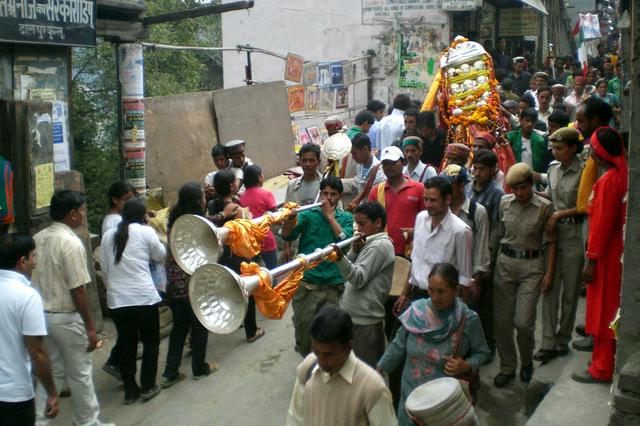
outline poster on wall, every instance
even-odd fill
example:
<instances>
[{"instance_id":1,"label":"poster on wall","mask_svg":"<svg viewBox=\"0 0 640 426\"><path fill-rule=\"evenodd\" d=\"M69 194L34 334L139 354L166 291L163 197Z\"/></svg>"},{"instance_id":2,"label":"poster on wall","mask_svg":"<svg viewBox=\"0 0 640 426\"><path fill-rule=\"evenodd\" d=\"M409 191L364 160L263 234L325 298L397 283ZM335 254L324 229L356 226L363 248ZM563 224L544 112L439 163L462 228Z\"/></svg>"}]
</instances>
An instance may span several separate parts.
<instances>
[{"instance_id":1,"label":"poster on wall","mask_svg":"<svg viewBox=\"0 0 640 426\"><path fill-rule=\"evenodd\" d=\"M330 87L333 89L337 89L342 88L343 84L343 67L342 62L332 62L331 65L331 83Z\"/></svg>"},{"instance_id":2,"label":"poster on wall","mask_svg":"<svg viewBox=\"0 0 640 426\"><path fill-rule=\"evenodd\" d=\"M306 86L312 85L316 85L318 81L317 82L317 78L318 62L310 62L303 65L303 84Z\"/></svg>"},{"instance_id":3,"label":"poster on wall","mask_svg":"<svg viewBox=\"0 0 640 426\"><path fill-rule=\"evenodd\" d=\"M305 106L305 90L304 86L299 85L295 86L291 86L287 87L288 102L289 112L296 112L304 110Z\"/></svg>"},{"instance_id":4,"label":"poster on wall","mask_svg":"<svg viewBox=\"0 0 640 426\"><path fill-rule=\"evenodd\" d=\"M356 63L354 62L346 62L344 63L343 64L343 84L344 86L348 86L354 83L356 70Z\"/></svg>"},{"instance_id":5,"label":"poster on wall","mask_svg":"<svg viewBox=\"0 0 640 426\"><path fill-rule=\"evenodd\" d=\"M377 22L388 22L394 19L422 18L430 11L435 11L439 9L437 0L413 0L409 1L387 0L362 0L362 24L374 24Z\"/></svg>"},{"instance_id":6,"label":"poster on wall","mask_svg":"<svg viewBox=\"0 0 640 426\"><path fill-rule=\"evenodd\" d=\"M399 35L398 56L399 86L403 88L426 89L432 80L435 74L438 69L437 60L440 55L441 49L438 44L441 37L440 33L436 28L427 26L401 26Z\"/></svg>"},{"instance_id":7,"label":"poster on wall","mask_svg":"<svg viewBox=\"0 0 640 426\"><path fill-rule=\"evenodd\" d=\"M318 81L318 88L330 88L332 79L331 70L331 63L325 62L327 63L319 63L318 68L318 73L317 77Z\"/></svg>"},{"instance_id":8,"label":"poster on wall","mask_svg":"<svg viewBox=\"0 0 640 426\"><path fill-rule=\"evenodd\" d=\"M320 111L320 92L319 87L311 86L306 89L305 110L306 113L312 113Z\"/></svg>"},{"instance_id":9,"label":"poster on wall","mask_svg":"<svg viewBox=\"0 0 640 426\"><path fill-rule=\"evenodd\" d=\"M68 107L66 102L60 101L54 101L52 107L52 120L53 142L53 150L54 166L55 172L67 171L70 170L70 159L68 137L68 122L67 118L68 112Z\"/></svg>"},{"instance_id":10,"label":"poster on wall","mask_svg":"<svg viewBox=\"0 0 640 426\"><path fill-rule=\"evenodd\" d=\"M322 140L318 126L311 126L313 127L308 127L306 130L309 135L310 138L312 143L316 145L322 145Z\"/></svg>"},{"instance_id":11,"label":"poster on wall","mask_svg":"<svg viewBox=\"0 0 640 426\"><path fill-rule=\"evenodd\" d=\"M296 83L301 83L304 63L304 60L302 56L296 55L288 52L285 65L284 79Z\"/></svg>"},{"instance_id":12,"label":"poster on wall","mask_svg":"<svg viewBox=\"0 0 640 426\"><path fill-rule=\"evenodd\" d=\"M320 89L320 110L325 111L332 111L334 108L334 101L335 91L328 89Z\"/></svg>"},{"instance_id":13,"label":"poster on wall","mask_svg":"<svg viewBox=\"0 0 640 426\"><path fill-rule=\"evenodd\" d=\"M336 91L336 103L335 108L337 109L341 109L348 108L349 102L348 90L347 88L343 88Z\"/></svg>"}]
</instances>

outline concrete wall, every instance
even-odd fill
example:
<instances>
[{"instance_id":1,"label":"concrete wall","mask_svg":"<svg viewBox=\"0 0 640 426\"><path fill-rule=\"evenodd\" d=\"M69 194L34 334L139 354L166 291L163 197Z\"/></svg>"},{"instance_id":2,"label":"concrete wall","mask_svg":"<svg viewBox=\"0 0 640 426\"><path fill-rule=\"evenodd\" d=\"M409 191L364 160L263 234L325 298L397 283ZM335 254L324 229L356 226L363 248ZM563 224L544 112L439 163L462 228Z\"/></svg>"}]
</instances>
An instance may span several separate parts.
<instances>
[{"instance_id":1,"label":"concrete wall","mask_svg":"<svg viewBox=\"0 0 640 426\"><path fill-rule=\"evenodd\" d=\"M211 91L145 99L146 167L147 181L150 188L163 187L166 200L176 199L176 193L183 184L190 181L203 182L206 174L214 169L210 153L212 146L217 143L217 133L213 108L213 97Z\"/></svg>"},{"instance_id":2,"label":"concrete wall","mask_svg":"<svg viewBox=\"0 0 640 426\"><path fill-rule=\"evenodd\" d=\"M283 54L290 52L302 55L306 60L319 61L333 61L361 57L371 50L376 55L373 61L373 97L388 103L398 91L398 44L397 29L400 21L412 25L423 25L432 27L440 50L449 39L449 17L447 13L436 10L423 11L419 14L411 13L409 18L401 20L386 18L373 24L363 24L362 9L363 0L299 0L294 2L285 0L267 0L258 2L248 12L228 13L222 15L222 37L224 47L248 44ZM259 81L281 80L283 76L284 60L256 53L252 57L253 79ZM224 88L244 85L243 79L246 54L230 51L223 54ZM411 92L418 99L423 99L425 91L403 89L402 92Z\"/></svg>"},{"instance_id":3,"label":"concrete wall","mask_svg":"<svg viewBox=\"0 0 640 426\"><path fill-rule=\"evenodd\" d=\"M246 141L246 155L262 168L263 174L267 179L281 174L288 168L295 166L295 159L293 147L294 142L290 123L286 90L284 82L278 81L270 83L248 86L222 90L214 92L213 96L218 126L219 138L222 143L235 139L242 139Z\"/></svg>"}]
</instances>

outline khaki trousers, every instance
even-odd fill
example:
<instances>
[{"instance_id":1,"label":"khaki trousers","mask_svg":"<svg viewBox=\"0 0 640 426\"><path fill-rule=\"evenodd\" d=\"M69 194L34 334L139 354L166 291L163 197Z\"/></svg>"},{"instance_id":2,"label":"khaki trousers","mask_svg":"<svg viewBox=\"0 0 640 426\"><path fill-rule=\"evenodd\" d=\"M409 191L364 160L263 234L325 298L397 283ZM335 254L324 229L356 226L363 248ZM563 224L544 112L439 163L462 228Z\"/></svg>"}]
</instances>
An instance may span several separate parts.
<instances>
[{"instance_id":1,"label":"khaki trousers","mask_svg":"<svg viewBox=\"0 0 640 426\"><path fill-rule=\"evenodd\" d=\"M513 336L514 327L517 334L517 343L520 356L521 367L531 365L535 343L534 338L536 315L536 306L539 298L541 281L544 274L544 261L542 256L534 259L517 259L509 257L502 253L497 257L496 271L494 279L494 327L497 351L500 357L500 372L507 375L515 374L518 363L518 356Z\"/></svg>"},{"instance_id":2,"label":"khaki trousers","mask_svg":"<svg viewBox=\"0 0 640 426\"><path fill-rule=\"evenodd\" d=\"M542 317L543 325L543 331L541 348L547 350L557 350L559 345L566 346L571 340L579 298L579 293L582 282L580 276L582 270L584 266L584 252L581 233L582 224L570 225L557 224L558 235L555 271L553 285L550 291L543 295ZM561 316L558 322L558 312Z\"/></svg>"},{"instance_id":3,"label":"khaki trousers","mask_svg":"<svg viewBox=\"0 0 640 426\"><path fill-rule=\"evenodd\" d=\"M334 305L338 308L341 294L342 286L321 286L316 290L310 290L305 287L305 284L311 284L304 281L300 281L300 285L292 300L293 315L292 320L295 331L295 350L305 358L311 351L311 342L310 327L312 320L317 312L325 305Z\"/></svg>"}]
</instances>

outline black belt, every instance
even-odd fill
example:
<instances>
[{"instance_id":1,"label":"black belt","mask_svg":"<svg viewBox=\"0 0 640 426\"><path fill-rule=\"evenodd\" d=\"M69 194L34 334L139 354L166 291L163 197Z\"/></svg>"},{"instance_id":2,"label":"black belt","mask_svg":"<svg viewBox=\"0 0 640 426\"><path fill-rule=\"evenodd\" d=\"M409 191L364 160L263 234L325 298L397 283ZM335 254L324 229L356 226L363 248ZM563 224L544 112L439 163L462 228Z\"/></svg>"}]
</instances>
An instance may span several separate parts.
<instances>
[{"instance_id":1,"label":"black belt","mask_svg":"<svg viewBox=\"0 0 640 426\"><path fill-rule=\"evenodd\" d=\"M584 222L585 218L585 216L581 215L576 215L578 216L573 216L562 218L558 220L558 223L568 225L580 224Z\"/></svg>"},{"instance_id":2,"label":"black belt","mask_svg":"<svg viewBox=\"0 0 640 426\"><path fill-rule=\"evenodd\" d=\"M516 249L506 245L501 245L501 252L507 256L512 258L521 259L532 259L536 258L540 256L541 252L540 250L522 250Z\"/></svg>"},{"instance_id":3,"label":"black belt","mask_svg":"<svg viewBox=\"0 0 640 426\"><path fill-rule=\"evenodd\" d=\"M69 314L77 312L76 310L72 311L64 312L57 312L49 311L45 310L44 312L50 314Z\"/></svg>"}]
</instances>

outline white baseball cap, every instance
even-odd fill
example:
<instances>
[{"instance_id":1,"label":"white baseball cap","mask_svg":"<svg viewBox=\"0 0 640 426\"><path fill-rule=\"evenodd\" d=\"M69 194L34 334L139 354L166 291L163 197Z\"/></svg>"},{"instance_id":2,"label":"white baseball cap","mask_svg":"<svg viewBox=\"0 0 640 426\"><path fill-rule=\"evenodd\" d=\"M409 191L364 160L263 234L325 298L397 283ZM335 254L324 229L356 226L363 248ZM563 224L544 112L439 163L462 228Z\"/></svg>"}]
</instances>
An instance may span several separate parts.
<instances>
[{"instance_id":1,"label":"white baseball cap","mask_svg":"<svg viewBox=\"0 0 640 426\"><path fill-rule=\"evenodd\" d=\"M381 155L381 159L380 157L381 162L386 161L391 161L396 162L401 159L405 159L403 153L401 149L395 146L390 146L383 149Z\"/></svg>"}]
</instances>

